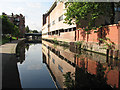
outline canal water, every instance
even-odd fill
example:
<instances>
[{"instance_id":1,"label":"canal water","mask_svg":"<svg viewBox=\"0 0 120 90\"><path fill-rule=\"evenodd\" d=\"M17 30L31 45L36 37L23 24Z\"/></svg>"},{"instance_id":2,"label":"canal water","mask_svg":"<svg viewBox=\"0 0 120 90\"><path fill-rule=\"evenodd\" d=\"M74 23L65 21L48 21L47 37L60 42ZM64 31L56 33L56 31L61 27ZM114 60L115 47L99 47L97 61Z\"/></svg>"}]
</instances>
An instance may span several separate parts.
<instances>
[{"instance_id":1,"label":"canal water","mask_svg":"<svg viewBox=\"0 0 120 90\"><path fill-rule=\"evenodd\" d=\"M51 74L50 76L49 71L46 66L43 62L42 55L42 44L31 44L29 47L28 45L29 49L26 49L25 52L25 61L20 64L19 62L18 65L18 69L19 71L21 84L22 88L56 88L52 79Z\"/></svg>"},{"instance_id":2,"label":"canal water","mask_svg":"<svg viewBox=\"0 0 120 90\"><path fill-rule=\"evenodd\" d=\"M75 48L73 47L69 47L69 48L57 45L51 43L46 41L42 41L42 43L24 43L20 45L19 46L17 49L17 54L16 52L17 60L17 66L14 71L18 71L13 74L14 78L17 77L17 79L14 79L17 88L52 88L59 89L66 88L70 89L83 88L87 88L91 89L96 88L110 88L108 89L115 88L120 88L120 61L118 60L113 59L109 58L109 60L106 60L106 56L90 52L83 50L75 50Z\"/></svg>"}]
</instances>

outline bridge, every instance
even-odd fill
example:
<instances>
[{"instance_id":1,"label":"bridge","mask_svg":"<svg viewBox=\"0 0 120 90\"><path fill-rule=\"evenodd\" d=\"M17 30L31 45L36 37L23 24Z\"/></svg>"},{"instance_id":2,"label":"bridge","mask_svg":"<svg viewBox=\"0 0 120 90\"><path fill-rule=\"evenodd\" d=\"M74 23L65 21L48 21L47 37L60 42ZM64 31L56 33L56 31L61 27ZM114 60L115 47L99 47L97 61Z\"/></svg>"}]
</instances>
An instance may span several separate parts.
<instances>
[{"instance_id":1,"label":"bridge","mask_svg":"<svg viewBox=\"0 0 120 90\"><path fill-rule=\"evenodd\" d=\"M42 36L42 34L40 33L25 33L25 36Z\"/></svg>"},{"instance_id":2,"label":"bridge","mask_svg":"<svg viewBox=\"0 0 120 90\"><path fill-rule=\"evenodd\" d=\"M42 36L42 33L25 33L25 38L31 41L32 40L41 40Z\"/></svg>"}]
</instances>

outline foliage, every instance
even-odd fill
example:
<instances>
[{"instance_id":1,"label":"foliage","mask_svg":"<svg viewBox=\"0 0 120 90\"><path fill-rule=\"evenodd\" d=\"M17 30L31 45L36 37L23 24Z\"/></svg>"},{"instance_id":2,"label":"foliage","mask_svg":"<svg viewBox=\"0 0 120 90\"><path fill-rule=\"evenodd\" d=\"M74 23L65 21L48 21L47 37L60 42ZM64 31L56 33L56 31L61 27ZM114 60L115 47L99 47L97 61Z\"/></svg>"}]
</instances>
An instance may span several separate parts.
<instances>
[{"instance_id":1,"label":"foliage","mask_svg":"<svg viewBox=\"0 0 120 90\"><path fill-rule=\"evenodd\" d=\"M99 38L99 40L103 42L105 45L103 46L108 46L104 48L107 49L115 49L115 43L110 40L110 39L106 37L105 39Z\"/></svg>"},{"instance_id":2,"label":"foliage","mask_svg":"<svg viewBox=\"0 0 120 90\"><path fill-rule=\"evenodd\" d=\"M77 45L83 45L81 44L85 41L78 41L74 43Z\"/></svg>"},{"instance_id":3,"label":"foliage","mask_svg":"<svg viewBox=\"0 0 120 90\"><path fill-rule=\"evenodd\" d=\"M20 34L19 28L15 25L14 26L14 32L12 34L13 36L18 37Z\"/></svg>"},{"instance_id":4,"label":"foliage","mask_svg":"<svg viewBox=\"0 0 120 90\"><path fill-rule=\"evenodd\" d=\"M11 34L13 29L14 29L14 25L10 22L6 15L2 15L1 17L2 21L2 33L5 34Z\"/></svg>"},{"instance_id":5,"label":"foliage","mask_svg":"<svg viewBox=\"0 0 120 90\"><path fill-rule=\"evenodd\" d=\"M68 42L64 41L60 44L63 46L64 46L68 47L68 45L69 47Z\"/></svg>"},{"instance_id":6,"label":"foliage","mask_svg":"<svg viewBox=\"0 0 120 90\"><path fill-rule=\"evenodd\" d=\"M10 22L10 21L6 15L4 15L0 16L0 17L2 20L2 33L5 34L11 34L13 36L18 36L20 34L19 29L17 26Z\"/></svg>"},{"instance_id":7,"label":"foliage","mask_svg":"<svg viewBox=\"0 0 120 90\"><path fill-rule=\"evenodd\" d=\"M3 37L2 38L2 42L0 39L0 45L3 44L7 43L8 41L9 43L9 37L5 36Z\"/></svg>"},{"instance_id":8,"label":"foliage","mask_svg":"<svg viewBox=\"0 0 120 90\"><path fill-rule=\"evenodd\" d=\"M40 33L36 30L31 31L34 33Z\"/></svg>"},{"instance_id":9,"label":"foliage","mask_svg":"<svg viewBox=\"0 0 120 90\"><path fill-rule=\"evenodd\" d=\"M97 77L100 82L101 80L101 84L104 83L106 83L107 77L106 79L105 74L106 68L104 67L103 66L100 62L97 62L96 74L96 78Z\"/></svg>"},{"instance_id":10,"label":"foliage","mask_svg":"<svg viewBox=\"0 0 120 90\"><path fill-rule=\"evenodd\" d=\"M82 48L81 47L84 41L79 41L75 42L75 46L76 44L78 48Z\"/></svg>"},{"instance_id":11,"label":"foliage","mask_svg":"<svg viewBox=\"0 0 120 90\"><path fill-rule=\"evenodd\" d=\"M53 42L56 44L58 44L57 38L54 38Z\"/></svg>"},{"instance_id":12,"label":"foliage","mask_svg":"<svg viewBox=\"0 0 120 90\"><path fill-rule=\"evenodd\" d=\"M114 20L115 14L113 13L114 11L114 4L115 4L117 3L105 2L68 2L64 5L66 6L66 10L67 12L65 14L66 18L65 19L65 23L70 24L70 25L73 24L77 24L77 28L81 27L82 29L83 27L80 26L82 25L82 21L84 21L85 20L87 24L87 28L84 27L84 29L85 30L91 30L95 25L95 20L101 17L102 16L111 18L111 20L114 24L113 20L114 22L113 18Z\"/></svg>"},{"instance_id":13,"label":"foliage","mask_svg":"<svg viewBox=\"0 0 120 90\"><path fill-rule=\"evenodd\" d=\"M26 25L25 30L28 34L30 31L29 27L27 26Z\"/></svg>"},{"instance_id":14,"label":"foliage","mask_svg":"<svg viewBox=\"0 0 120 90\"><path fill-rule=\"evenodd\" d=\"M74 76L70 73L72 72L66 72L68 73L64 74L63 75L65 79L64 84L67 88L68 89L72 90L73 87L74 89L75 84L74 86L75 82L74 84L75 81L71 78Z\"/></svg>"}]
</instances>

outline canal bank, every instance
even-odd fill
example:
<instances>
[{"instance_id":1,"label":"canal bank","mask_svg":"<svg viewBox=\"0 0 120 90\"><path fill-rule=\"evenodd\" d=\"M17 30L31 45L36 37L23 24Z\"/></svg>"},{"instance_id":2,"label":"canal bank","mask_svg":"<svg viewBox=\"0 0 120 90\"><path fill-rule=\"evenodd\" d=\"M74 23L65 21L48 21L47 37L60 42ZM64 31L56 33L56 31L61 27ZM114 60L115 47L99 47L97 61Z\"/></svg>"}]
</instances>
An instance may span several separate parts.
<instances>
[{"instance_id":1,"label":"canal bank","mask_svg":"<svg viewBox=\"0 0 120 90\"><path fill-rule=\"evenodd\" d=\"M7 43L0 46L0 53L4 53L15 54L16 52L16 48L19 42L20 43L22 41L26 40L24 39L18 39L20 40L15 40L10 43Z\"/></svg>"},{"instance_id":2,"label":"canal bank","mask_svg":"<svg viewBox=\"0 0 120 90\"><path fill-rule=\"evenodd\" d=\"M17 67L16 55L16 51L17 45L21 42L25 40L26 39L18 39L20 40L15 40L10 43L6 43L6 44L0 46L0 52L2 59L1 57L1 62L2 66L1 64L2 68L2 88L19 88L22 86L19 84L20 82L19 77L18 79L19 75ZM17 83L18 81L19 83Z\"/></svg>"},{"instance_id":3,"label":"canal bank","mask_svg":"<svg viewBox=\"0 0 120 90\"><path fill-rule=\"evenodd\" d=\"M110 88L109 85L113 88L115 88L113 87L119 88L119 68L120 62L119 60L108 58L110 59L106 60L106 56L95 53L89 52L85 50L79 50L79 52L77 53L74 52L74 48L73 50L68 47L68 48L58 45L48 42L43 40L42 43L42 49L44 58L44 62L48 65L55 78L55 81L59 83L60 87L64 88L65 82L68 80L62 75L68 75L69 77L69 73L71 73L71 77L70 77L75 83L75 87L73 88L105 88ZM68 82L69 84L72 82ZM73 78L72 76L73 74ZM73 85L74 87L74 84Z\"/></svg>"},{"instance_id":4,"label":"canal bank","mask_svg":"<svg viewBox=\"0 0 120 90\"><path fill-rule=\"evenodd\" d=\"M120 50L114 50L116 49L112 50L108 50L110 51L108 53L106 48L105 50L105 45L103 44L99 45L99 43L93 43L81 41L77 42L76 40L76 42L72 42L68 40L64 39L50 38L42 38L43 40L51 42L57 44L64 46L66 46L72 48L73 48L77 51L79 49L83 49L87 51L89 51L95 53L101 54L106 56L107 55L112 58L119 59L120 59Z\"/></svg>"}]
</instances>

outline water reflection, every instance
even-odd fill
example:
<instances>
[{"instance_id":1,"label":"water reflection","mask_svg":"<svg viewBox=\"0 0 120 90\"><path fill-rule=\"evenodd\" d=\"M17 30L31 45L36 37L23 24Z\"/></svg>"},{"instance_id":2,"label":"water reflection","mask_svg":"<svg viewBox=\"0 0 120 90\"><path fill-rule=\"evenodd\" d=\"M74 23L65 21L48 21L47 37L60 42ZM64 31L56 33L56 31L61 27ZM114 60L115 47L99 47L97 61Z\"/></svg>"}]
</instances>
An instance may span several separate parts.
<instances>
[{"instance_id":1,"label":"water reflection","mask_svg":"<svg viewBox=\"0 0 120 90\"><path fill-rule=\"evenodd\" d=\"M80 53L75 53L76 51L73 49L75 48L65 49L63 47L59 46L53 47L56 46L48 42L44 41L42 41L42 45L43 59L45 61L43 61L49 68L49 69L53 76L57 86L60 88L70 88L68 89L85 88L120 88L120 78L119 80L120 74L120 61L112 59L106 60L106 58L105 56L90 52L82 50L77 52L79 52Z\"/></svg>"},{"instance_id":2,"label":"water reflection","mask_svg":"<svg viewBox=\"0 0 120 90\"><path fill-rule=\"evenodd\" d=\"M21 84L22 88L56 88L52 79L46 66L42 61L43 61L42 56L42 44L40 43L35 44L27 43L26 44L25 49L26 47L25 54L25 59L26 60L22 61L21 60L19 61L23 63L18 63L18 68L20 75Z\"/></svg>"},{"instance_id":3,"label":"water reflection","mask_svg":"<svg viewBox=\"0 0 120 90\"><path fill-rule=\"evenodd\" d=\"M24 61L25 59L25 47L28 46L24 43L26 42L21 42L23 43L19 43L16 49L16 53L17 61L20 62L21 65Z\"/></svg>"}]
</instances>

